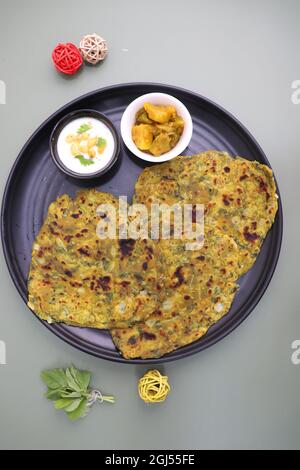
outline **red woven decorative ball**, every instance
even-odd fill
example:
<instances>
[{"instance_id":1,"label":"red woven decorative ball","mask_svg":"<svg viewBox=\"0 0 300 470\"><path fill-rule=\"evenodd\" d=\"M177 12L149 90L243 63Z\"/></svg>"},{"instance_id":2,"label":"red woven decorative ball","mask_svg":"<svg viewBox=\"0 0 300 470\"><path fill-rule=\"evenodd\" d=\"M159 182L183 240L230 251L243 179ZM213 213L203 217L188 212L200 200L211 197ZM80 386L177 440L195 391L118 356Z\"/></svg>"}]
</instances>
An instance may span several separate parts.
<instances>
[{"instance_id":1,"label":"red woven decorative ball","mask_svg":"<svg viewBox=\"0 0 300 470\"><path fill-rule=\"evenodd\" d=\"M63 44L59 43L55 48L52 53L52 58L55 66L58 71L70 75L75 74L79 69L82 65L83 61L81 54L78 48L74 44L70 43Z\"/></svg>"}]
</instances>

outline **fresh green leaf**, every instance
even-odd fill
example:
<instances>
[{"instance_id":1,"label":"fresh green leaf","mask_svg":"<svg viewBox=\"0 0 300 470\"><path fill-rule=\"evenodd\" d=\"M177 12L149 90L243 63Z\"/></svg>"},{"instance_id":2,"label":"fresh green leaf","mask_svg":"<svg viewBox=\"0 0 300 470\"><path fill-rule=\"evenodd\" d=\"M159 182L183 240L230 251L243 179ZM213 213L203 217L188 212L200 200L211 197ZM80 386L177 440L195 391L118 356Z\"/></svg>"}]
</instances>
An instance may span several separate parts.
<instances>
[{"instance_id":1,"label":"fresh green leaf","mask_svg":"<svg viewBox=\"0 0 300 470\"><path fill-rule=\"evenodd\" d=\"M86 158L82 155L76 155L75 158L78 159L83 166L88 166L94 164L94 161L90 159Z\"/></svg>"},{"instance_id":2,"label":"fresh green leaf","mask_svg":"<svg viewBox=\"0 0 300 470\"><path fill-rule=\"evenodd\" d=\"M78 420L76 419L82 418L87 415L88 410L87 403L87 399L83 398L85 399L82 399L79 405L74 411L68 412L67 413L68 418L73 421Z\"/></svg>"},{"instance_id":3,"label":"fresh green leaf","mask_svg":"<svg viewBox=\"0 0 300 470\"><path fill-rule=\"evenodd\" d=\"M71 406L74 401L74 399L70 398L63 398L65 399L60 399L55 401L54 405L56 409L67 409L67 407Z\"/></svg>"},{"instance_id":4,"label":"fresh green leaf","mask_svg":"<svg viewBox=\"0 0 300 470\"><path fill-rule=\"evenodd\" d=\"M105 139L101 137L99 137L96 146L97 144L97 147L101 149L102 148L106 146L107 144L107 143L106 139Z\"/></svg>"},{"instance_id":5,"label":"fresh green leaf","mask_svg":"<svg viewBox=\"0 0 300 470\"><path fill-rule=\"evenodd\" d=\"M76 410L81 403L82 399L83 398L79 398L77 399L73 399L71 403L65 407L65 411L67 412L71 412Z\"/></svg>"},{"instance_id":6,"label":"fresh green leaf","mask_svg":"<svg viewBox=\"0 0 300 470\"><path fill-rule=\"evenodd\" d=\"M91 373L88 371L79 371L78 369L77 374L77 381L80 385L83 392L87 392L91 379Z\"/></svg>"},{"instance_id":7,"label":"fresh green leaf","mask_svg":"<svg viewBox=\"0 0 300 470\"><path fill-rule=\"evenodd\" d=\"M92 125L88 123L83 123L77 130L77 134L82 134L86 132L92 128Z\"/></svg>"},{"instance_id":8,"label":"fresh green leaf","mask_svg":"<svg viewBox=\"0 0 300 470\"><path fill-rule=\"evenodd\" d=\"M71 364L68 374L69 374L73 377L74 381L79 388L82 393L86 393L87 391L88 386L90 382L91 376L90 372L86 371L81 371L77 369L72 365Z\"/></svg>"},{"instance_id":9,"label":"fresh green leaf","mask_svg":"<svg viewBox=\"0 0 300 470\"><path fill-rule=\"evenodd\" d=\"M41 373L41 377L44 382L48 387L49 388L53 390L66 387L67 385L67 381L65 373L63 369L54 369L52 370L46 370Z\"/></svg>"},{"instance_id":10,"label":"fresh green leaf","mask_svg":"<svg viewBox=\"0 0 300 470\"><path fill-rule=\"evenodd\" d=\"M77 385L80 387L80 391L82 389L80 381L78 378L78 375L79 371L72 365L69 367L69 371Z\"/></svg>"},{"instance_id":11,"label":"fresh green leaf","mask_svg":"<svg viewBox=\"0 0 300 470\"><path fill-rule=\"evenodd\" d=\"M82 397L82 393L80 392L76 392L62 391L60 395L61 398L80 398Z\"/></svg>"},{"instance_id":12,"label":"fresh green leaf","mask_svg":"<svg viewBox=\"0 0 300 470\"><path fill-rule=\"evenodd\" d=\"M72 390L73 391L77 392L81 392L81 388L74 378L71 372L70 368L67 368L66 371L66 375L68 386L68 388Z\"/></svg>"},{"instance_id":13,"label":"fresh green leaf","mask_svg":"<svg viewBox=\"0 0 300 470\"><path fill-rule=\"evenodd\" d=\"M65 370L61 369L56 369L43 371L41 375L42 380L48 385L48 389L45 395L48 399L53 400L55 408L64 410L69 418L69 419L74 420L83 417L87 414L89 408L87 400L93 396L89 387L91 379L91 372L79 370L74 366L72 365ZM110 403L114 403L114 396L103 396L103 401Z\"/></svg>"},{"instance_id":14,"label":"fresh green leaf","mask_svg":"<svg viewBox=\"0 0 300 470\"><path fill-rule=\"evenodd\" d=\"M45 394L45 397L49 399L54 401L60 399L62 396L63 398L63 392L59 389L53 390L49 389Z\"/></svg>"}]
</instances>

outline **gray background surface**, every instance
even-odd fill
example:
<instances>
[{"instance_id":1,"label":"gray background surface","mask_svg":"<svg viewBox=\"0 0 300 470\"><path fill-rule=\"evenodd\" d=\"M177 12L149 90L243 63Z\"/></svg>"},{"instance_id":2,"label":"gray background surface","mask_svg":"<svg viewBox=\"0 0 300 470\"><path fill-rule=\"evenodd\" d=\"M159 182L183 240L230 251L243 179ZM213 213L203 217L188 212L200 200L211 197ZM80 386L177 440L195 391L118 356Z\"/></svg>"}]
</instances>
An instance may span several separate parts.
<instances>
[{"instance_id":1,"label":"gray background surface","mask_svg":"<svg viewBox=\"0 0 300 470\"><path fill-rule=\"evenodd\" d=\"M300 367L291 363L291 342L300 337L299 292L299 211L299 135L300 107L291 103L291 82L299 78L300 0L186 0L142 1L90 0L86 4L75 0L28 1L0 0L0 78L7 84L7 105L0 105L0 133L1 151L0 184L3 191L7 176L21 146L40 123L59 107L82 94L110 84L133 81L157 81L182 86L202 94L219 103L242 121L263 147L274 169L282 195L285 221L283 246L277 270L265 295L248 319L229 336L213 347L195 356L163 366L172 383L172 392L166 403L149 408L139 400L136 389L137 379L144 371L144 367L109 363L77 351L54 336L36 320L20 299L10 279L2 255L0 270L0 337L7 345L7 366L0 365L0 448L126 449L227 448L300 448ZM43 396L44 387L39 378L41 369L67 365L72 361L79 367L93 370L95 384L116 395L117 405L98 406L85 420L73 424L60 412L56 412ZM83 35L96 31L109 41L109 57L99 68L85 67L73 78L67 79L57 74L51 63L50 53L57 42L78 42Z\"/></svg>"}]
</instances>

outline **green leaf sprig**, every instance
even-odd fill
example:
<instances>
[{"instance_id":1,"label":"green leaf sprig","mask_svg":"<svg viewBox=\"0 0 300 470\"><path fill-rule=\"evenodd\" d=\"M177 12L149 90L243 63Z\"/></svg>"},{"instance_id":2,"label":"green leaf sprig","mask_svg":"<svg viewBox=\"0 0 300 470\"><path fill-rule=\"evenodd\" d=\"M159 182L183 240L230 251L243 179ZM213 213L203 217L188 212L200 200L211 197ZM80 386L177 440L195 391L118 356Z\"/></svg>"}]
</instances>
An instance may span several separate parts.
<instances>
[{"instance_id":1,"label":"green leaf sprig","mask_svg":"<svg viewBox=\"0 0 300 470\"><path fill-rule=\"evenodd\" d=\"M88 123L83 123L77 130L77 134L82 134L86 132L92 128L92 125Z\"/></svg>"},{"instance_id":2,"label":"green leaf sprig","mask_svg":"<svg viewBox=\"0 0 300 470\"><path fill-rule=\"evenodd\" d=\"M54 407L65 411L69 419L73 421L86 416L92 404L93 404L97 401L101 403L103 402L114 403L116 399L112 396L104 396L100 391L90 389L91 373L88 371L79 370L72 365L66 369L58 369L46 370L41 373L41 377L43 381L47 386L48 390L45 394L46 397L54 402Z\"/></svg>"},{"instance_id":3,"label":"green leaf sprig","mask_svg":"<svg viewBox=\"0 0 300 470\"><path fill-rule=\"evenodd\" d=\"M104 148L107 144L106 138L105 140L103 137L99 137L96 145L98 145L96 146L100 149Z\"/></svg>"},{"instance_id":4,"label":"green leaf sprig","mask_svg":"<svg viewBox=\"0 0 300 470\"><path fill-rule=\"evenodd\" d=\"M76 155L75 158L78 159L83 166L88 166L94 164L94 161L86 158L82 155Z\"/></svg>"}]
</instances>

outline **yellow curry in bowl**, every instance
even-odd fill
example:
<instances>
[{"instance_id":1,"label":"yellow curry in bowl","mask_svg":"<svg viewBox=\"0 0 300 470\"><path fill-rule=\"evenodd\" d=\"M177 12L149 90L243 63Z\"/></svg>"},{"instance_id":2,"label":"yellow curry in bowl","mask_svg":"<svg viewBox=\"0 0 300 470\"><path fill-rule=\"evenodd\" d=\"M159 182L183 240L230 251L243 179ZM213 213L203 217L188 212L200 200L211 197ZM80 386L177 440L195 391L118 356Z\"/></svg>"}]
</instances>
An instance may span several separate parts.
<instances>
[{"instance_id":1,"label":"yellow curry in bowl","mask_svg":"<svg viewBox=\"0 0 300 470\"><path fill-rule=\"evenodd\" d=\"M175 147L179 140L183 132L184 126L184 120L177 113L176 108L172 106L154 105L150 103L145 103L143 107L136 114L136 118L135 123L132 129L132 139L139 150L144 151L155 156L159 156L166 153Z\"/></svg>"}]
</instances>

